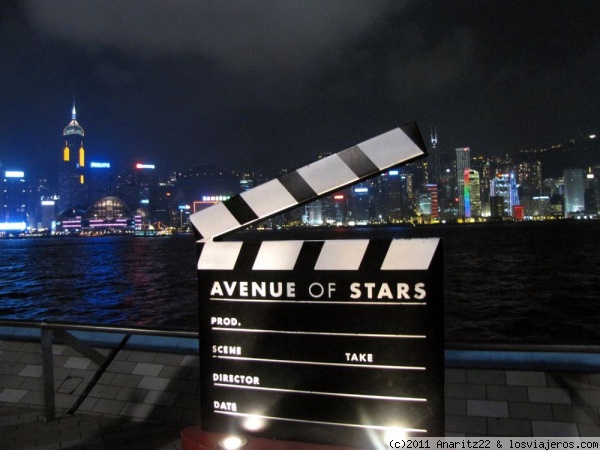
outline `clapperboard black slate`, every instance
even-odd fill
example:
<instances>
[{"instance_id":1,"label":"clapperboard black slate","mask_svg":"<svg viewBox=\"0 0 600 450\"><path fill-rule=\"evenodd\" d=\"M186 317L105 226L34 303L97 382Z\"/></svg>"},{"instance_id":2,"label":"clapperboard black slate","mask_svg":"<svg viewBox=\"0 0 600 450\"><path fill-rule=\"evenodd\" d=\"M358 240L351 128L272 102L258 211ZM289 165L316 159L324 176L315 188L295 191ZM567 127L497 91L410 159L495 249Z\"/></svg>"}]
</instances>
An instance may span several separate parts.
<instances>
[{"instance_id":1,"label":"clapperboard black slate","mask_svg":"<svg viewBox=\"0 0 600 450\"><path fill-rule=\"evenodd\" d=\"M259 242L217 241L212 239L352 184L423 155L425 149L413 124L387 133L246 192L228 201L190 216L199 237L198 279L199 283L202 429L209 431L365 448L380 448L388 431L400 430L408 436L443 436L443 328L442 251L440 239L383 239L267 240Z\"/></svg>"}]
</instances>

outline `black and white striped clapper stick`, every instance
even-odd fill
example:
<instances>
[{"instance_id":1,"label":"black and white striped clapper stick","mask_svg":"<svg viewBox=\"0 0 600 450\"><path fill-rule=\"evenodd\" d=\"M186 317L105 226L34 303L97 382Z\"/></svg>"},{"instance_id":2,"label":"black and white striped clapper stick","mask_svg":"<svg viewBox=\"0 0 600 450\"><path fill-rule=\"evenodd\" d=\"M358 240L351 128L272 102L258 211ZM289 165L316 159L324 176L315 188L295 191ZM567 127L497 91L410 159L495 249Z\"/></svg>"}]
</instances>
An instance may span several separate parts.
<instances>
[{"instance_id":1,"label":"black and white striped clapper stick","mask_svg":"<svg viewBox=\"0 0 600 450\"><path fill-rule=\"evenodd\" d=\"M270 181L233 197L223 203L217 204L191 215L190 219L200 239L207 241L295 207L309 202L374 176L390 168L409 162L426 154L425 146L415 123L411 123L392 130Z\"/></svg>"}]
</instances>

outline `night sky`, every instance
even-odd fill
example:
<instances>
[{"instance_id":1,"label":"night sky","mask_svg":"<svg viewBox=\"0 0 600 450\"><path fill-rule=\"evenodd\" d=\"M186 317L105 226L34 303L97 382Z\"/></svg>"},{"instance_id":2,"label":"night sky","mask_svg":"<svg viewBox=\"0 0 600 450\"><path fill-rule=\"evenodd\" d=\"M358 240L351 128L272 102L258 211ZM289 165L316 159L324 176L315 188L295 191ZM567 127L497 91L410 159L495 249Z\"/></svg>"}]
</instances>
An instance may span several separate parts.
<instances>
[{"instance_id":1,"label":"night sky","mask_svg":"<svg viewBox=\"0 0 600 450\"><path fill-rule=\"evenodd\" d=\"M469 145L473 154L487 155L560 142L578 134L599 133L600 101L600 3L596 0L411 1L393 0L240 0L236 1L170 0L47 0L19 1L0 1L0 168L35 170L58 162L63 145L62 130L69 122L74 98L79 120L86 133L87 158L126 166L142 160L173 171L205 163L224 168L264 171L300 167L324 152L336 152L414 119L428 141L431 126L437 128L439 145L448 149Z\"/></svg>"}]
</instances>

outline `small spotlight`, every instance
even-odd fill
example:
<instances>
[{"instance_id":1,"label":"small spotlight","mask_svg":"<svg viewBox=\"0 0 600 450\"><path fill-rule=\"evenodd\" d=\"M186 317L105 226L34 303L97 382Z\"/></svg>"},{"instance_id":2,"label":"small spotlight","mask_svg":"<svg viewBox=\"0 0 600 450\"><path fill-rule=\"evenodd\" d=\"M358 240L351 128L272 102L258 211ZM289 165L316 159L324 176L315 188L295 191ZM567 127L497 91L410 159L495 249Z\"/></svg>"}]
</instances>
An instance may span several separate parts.
<instances>
[{"instance_id":1,"label":"small spotlight","mask_svg":"<svg viewBox=\"0 0 600 450\"><path fill-rule=\"evenodd\" d=\"M407 434L405 429L400 427L392 427L387 430L384 437L385 441L388 442L391 440L401 440L407 437Z\"/></svg>"},{"instance_id":2,"label":"small spotlight","mask_svg":"<svg viewBox=\"0 0 600 450\"><path fill-rule=\"evenodd\" d=\"M243 423L243 428L248 431L259 431L265 428L265 421L261 417L255 416L249 416Z\"/></svg>"},{"instance_id":3,"label":"small spotlight","mask_svg":"<svg viewBox=\"0 0 600 450\"><path fill-rule=\"evenodd\" d=\"M234 450L243 448L247 443L246 439L237 436L229 436L218 441L218 445L219 449L230 450Z\"/></svg>"}]
</instances>

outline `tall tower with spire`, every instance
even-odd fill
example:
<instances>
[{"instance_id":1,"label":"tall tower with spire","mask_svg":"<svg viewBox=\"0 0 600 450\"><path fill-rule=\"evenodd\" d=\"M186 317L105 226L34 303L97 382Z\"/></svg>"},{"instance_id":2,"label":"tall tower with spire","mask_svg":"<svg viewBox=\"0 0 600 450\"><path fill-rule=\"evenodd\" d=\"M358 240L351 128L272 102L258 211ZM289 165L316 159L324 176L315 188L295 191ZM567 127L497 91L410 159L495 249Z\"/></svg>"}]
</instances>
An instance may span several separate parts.
<instances>
[{"instance_id":1,"label":"tall tower with spire","mask_svg":"<svg viewBox=\"0 0 600 450\"><path fill-rule=\"evenodd\" d=\"M59 172L59 199L58 203L59 211L63 211L67 208L76 208L87 207L88 199L88 191L86 181L86 170L85 159L84 138L85 134L83 129L77 120L75 102L73 102L71 117L71 122L63 129L64 146L62 152L62 159L61 168Z\"/></svg>"}]
</instances>

